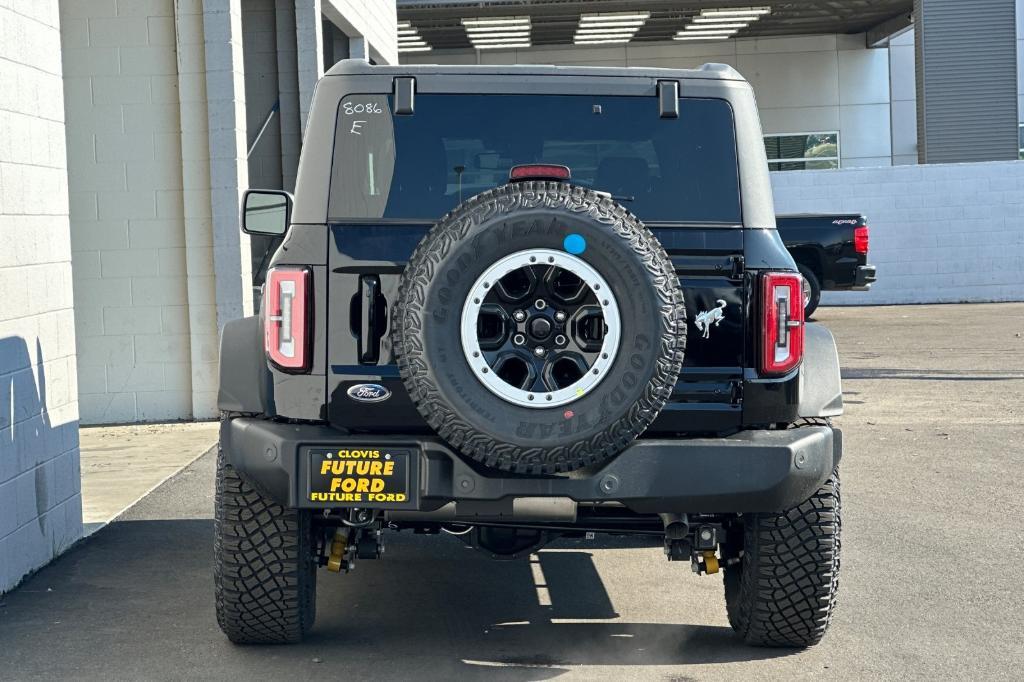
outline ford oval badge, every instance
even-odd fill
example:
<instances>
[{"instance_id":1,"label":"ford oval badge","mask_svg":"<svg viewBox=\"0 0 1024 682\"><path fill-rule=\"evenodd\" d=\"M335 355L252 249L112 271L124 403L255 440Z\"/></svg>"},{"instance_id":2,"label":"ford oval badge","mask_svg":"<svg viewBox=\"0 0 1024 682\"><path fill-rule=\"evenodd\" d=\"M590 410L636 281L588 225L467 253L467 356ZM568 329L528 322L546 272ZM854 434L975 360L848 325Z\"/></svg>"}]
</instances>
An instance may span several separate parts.
<instances>
[{"instance_id":1,"label":"ford oval badge","mask_svg":"<svg viewBox=\"0 0 1024 682\"><path fill-rule=\"evenodd\" d=\"M375 403L387 400L391 395L391 391L380 384L367 383L353 385L347 391L348 396L355 401L367 403Z\"/></svg>"}]
</instances>

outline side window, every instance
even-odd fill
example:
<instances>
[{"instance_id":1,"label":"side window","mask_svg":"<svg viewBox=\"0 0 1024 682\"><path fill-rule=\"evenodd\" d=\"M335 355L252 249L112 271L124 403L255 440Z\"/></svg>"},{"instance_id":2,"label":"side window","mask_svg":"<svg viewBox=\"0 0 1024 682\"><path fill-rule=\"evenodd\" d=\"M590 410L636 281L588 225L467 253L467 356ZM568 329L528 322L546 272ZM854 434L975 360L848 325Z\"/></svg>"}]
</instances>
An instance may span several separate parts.
<instances>
[{"instance_id":1,"label":"side window","mask_svg":"<svg viewBox=\"0 0 1024 682\"><path fill-rule=\"evenodd\" d=\"M779 134L765 135L764 139L769 166L771 171L817 169L834 169L840 167L839 141L839 132L822 132L818 133L794 134Z\"/></svg>"},{"instance_id":2,"label":"side window","mask_svg":"<svg viewBox=\"0 0 1024 682\"><path fill-rule=\"evenodd\" d=\"M392 113L386 95L351 95L342 100L338 108L329 208L330 215L380 217L384 215L390 193L396 158Z\"/></svg>"}]
</instances>

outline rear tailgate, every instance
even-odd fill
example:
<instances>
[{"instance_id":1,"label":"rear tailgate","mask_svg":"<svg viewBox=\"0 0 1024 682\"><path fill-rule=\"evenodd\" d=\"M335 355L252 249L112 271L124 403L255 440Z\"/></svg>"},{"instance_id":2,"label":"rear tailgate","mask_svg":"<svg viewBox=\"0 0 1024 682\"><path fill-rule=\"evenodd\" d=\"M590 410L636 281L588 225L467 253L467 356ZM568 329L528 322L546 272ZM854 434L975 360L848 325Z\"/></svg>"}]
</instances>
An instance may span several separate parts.
<instances>
[{"instance_id":1,"label":"rear tailgate","mask_svg":"<svg viewBox=\"0 0 1024 682\"><path fill-rule=\"evenodd\" d=\"M415 247L430 228L426 225L336 224L330 226L328 370L329 420L338 427L371 432L425 432L429 430L412 403L400 379L390 340L391 314L397 301L399 277ZM741 418L741 390L745 350L747 301L743 284L743 230L738 228L668 227L653 230L667 250L680 277L686 299L688 336L683 372L670 401L647 433L651 434L725 431L739 426ZM391 393L390 398L377 403L351 396L362 384L377 384Z\"/></svg>"}]
</instances>

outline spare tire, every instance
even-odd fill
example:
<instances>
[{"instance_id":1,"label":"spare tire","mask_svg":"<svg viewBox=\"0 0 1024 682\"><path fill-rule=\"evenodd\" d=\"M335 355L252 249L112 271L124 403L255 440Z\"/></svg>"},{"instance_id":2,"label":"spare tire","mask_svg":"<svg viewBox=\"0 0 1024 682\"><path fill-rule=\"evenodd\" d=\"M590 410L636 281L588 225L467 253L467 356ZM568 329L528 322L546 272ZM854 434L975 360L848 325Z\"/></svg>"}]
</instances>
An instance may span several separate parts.
<instances>
[{"instance_id":1,"label":"spare tire","mask_svg":"<svg viewBox=\"0 0 1024 682\"><path fill-rule=\"evenodd\" d=\"M403 275L394 320L394 346L404 384L426 422L462 454L492 468L526 474L565 472L599 463L619 453L651 424L672 393L682 365L686 330L682 290L664 248L637 217L605 195L564 183L531 181L505 185L473 197L442 218L417 247Z\"/></svg>"}]
</instances>

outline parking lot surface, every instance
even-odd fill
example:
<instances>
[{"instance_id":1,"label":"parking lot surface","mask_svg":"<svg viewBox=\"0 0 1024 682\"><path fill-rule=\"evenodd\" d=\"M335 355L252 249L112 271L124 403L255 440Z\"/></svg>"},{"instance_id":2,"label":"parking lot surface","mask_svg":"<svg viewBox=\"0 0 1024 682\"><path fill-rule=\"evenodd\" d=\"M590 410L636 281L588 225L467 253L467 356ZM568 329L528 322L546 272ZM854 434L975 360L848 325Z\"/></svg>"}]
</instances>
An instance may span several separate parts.
<instances>
[{"instance_id":1,"label":"parking lot surface","mask_svg":"<svg viewBox=\"0 0 1024 682\"><path fill-rule=\"evenodd\" d=\"M726 619L720 576L695 577L686 563L668 564L658 546L618 539L558 543L529 562L493 562L450 537L392 536L383 562L361 561L351 575L320 574L317 624L307 642L293 647L232 647L214 623L212 576L213 454L202 457L112 523L0 600L0 679L310 679L651 679L936 678L1019 679L1024 661L1024 504L1020 476L1024 462L1024 304L824 308L816 316L837 334L844 374L843 547L840 599L831 630L822 644L806 651L750 649L734 641Z\"/></svg>"}]
</instances>

